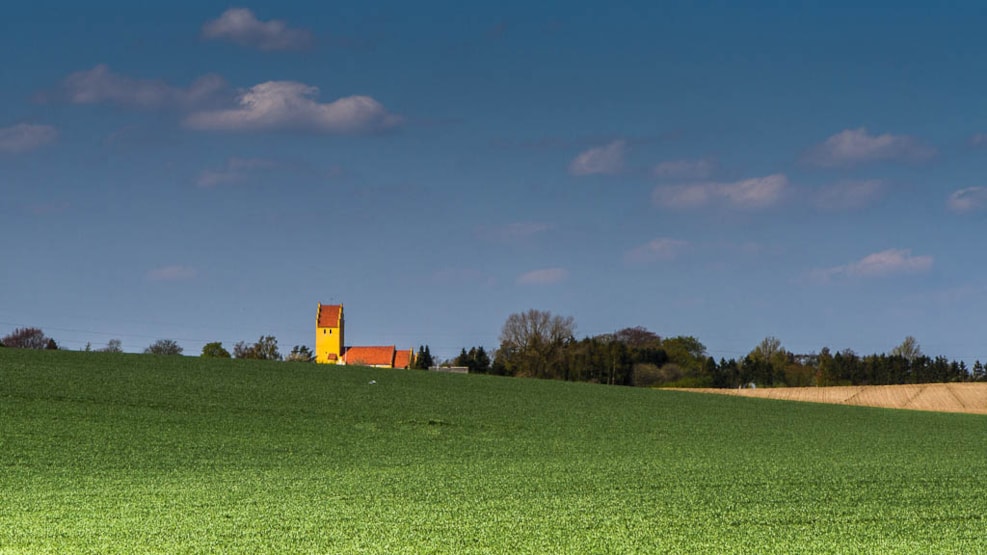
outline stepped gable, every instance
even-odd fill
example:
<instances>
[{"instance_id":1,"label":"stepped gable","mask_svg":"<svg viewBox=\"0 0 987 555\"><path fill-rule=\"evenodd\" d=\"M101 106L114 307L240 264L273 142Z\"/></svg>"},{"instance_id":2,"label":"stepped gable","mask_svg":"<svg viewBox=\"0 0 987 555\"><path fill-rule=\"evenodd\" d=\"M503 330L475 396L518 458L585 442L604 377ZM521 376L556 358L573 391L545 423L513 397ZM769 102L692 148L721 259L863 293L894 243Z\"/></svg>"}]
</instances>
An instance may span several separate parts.
<instances>
[{"instance_id":1,"label":"stepped gable","mask_svg":"<svg viewBox=\"0 0 987 555\"><path fill-rule=\"evenodd\" d=\"M318 327L325 328L338 328L340 325L340 317L342 305L323 305L319 304Z\"/></svg>"}]
</instances>

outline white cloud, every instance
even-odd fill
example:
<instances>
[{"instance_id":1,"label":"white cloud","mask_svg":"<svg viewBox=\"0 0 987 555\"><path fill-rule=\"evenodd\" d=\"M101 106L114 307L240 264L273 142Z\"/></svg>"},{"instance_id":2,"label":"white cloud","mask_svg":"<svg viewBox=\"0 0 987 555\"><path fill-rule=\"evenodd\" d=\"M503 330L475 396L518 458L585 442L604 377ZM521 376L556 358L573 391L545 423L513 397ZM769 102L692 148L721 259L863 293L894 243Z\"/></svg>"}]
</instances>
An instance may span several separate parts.
<instances>
[{"instance_id":1,"label":"white cloud","mask_svg":"<svg viewBox=\"0 0 987 555\"><path fill-rule=\"evenodd\" d=\"M534 285L555 284L564 281L568 276L568 271L562 268L547 268L531 271L523 274L517 278L517 283L523 285Z\"/></svg>"},{"instance_id":2,"label":"white cloud","mask_svg":"<svg viewBox=\"0 0 987 555\"><path fill-rule=\"evenodd\" d=\"M0 129L0 153L7 153L16 154L33 150L54 142L58 136L57 128L49 125L27 124L18 124Z\"/></svg>"},{"instance_id":3,"label":"white cloud","mask_svg":"<svg viewBox=\"0 0 987 555\"><path fill-rule=\"evenodd\" d=\"M948 207L953 211L962 213L975 211L987 208L987 188L983 187L970 187L955 191L949 197L947 201Z\"/></svg>"},{"instance_id":4,"label":"white cloud","mask_svg":"<svg viewBox=\"0 0 987 555\"><path fill-rule=\"evenodd\" d=\"M904 249L890 249L869 255L858 261L847 266L847 275L870 277L901 273L919 272L931 269L934 259L930 256L912 256L910 250Z\"/></svg>"},{"instance_id":5,"label":"white cloud","mask_svg":"<svg viewBox=\"0 0 987 555\"><path fill-rule=\"evenodd\" d=\"M687 241L678 240L667 238L657 238L643 245L636 247L625 254L625 261L633 263L643 263L659 261L665 261L674 259L681 251L690 245Z\"/></svg>"},{"instance_id":6,"label":"white cloud","mask_svg":"<svg viewBox=\"0 0 987 555\"><path fill-rule=\"evenodd\" d=\"M702 159L700 160L680 160L668 161L657 164L652 170L652 175L657 178L662 179L705 179L711 176L715 168L715 163L710 160Z\"/></svg>"},{"instance_id":7,"label":"white cloud","mask_svg":"<svg viewBox=\"0 0 987 555\"><path fill-rule=\"evenodd\" d=\"M676 208L696 207L715 202L738 208L762 208L770 206L780 201L788 185L788 178L783 174L775 174L733 182L705 182L671 186L658 186L651 195L654 203L661 206Z\"/></svg>"},{"instance_id":8,"label":"white cloud","mask_svg":"<svg viewBox=\"0 0 987 555\"><path fill-rule=\"evenodd\" d=\"M150 270L145 277L150 281L182 281L194 279L197 275L197 271L193 268L179 265L174 265L170 266L165 266Z\"/></svg>"},{"instance_id":9,"label":"white cloud","mask_svg":"<svg viewBox=\"0 0 987 555\"><path fill-rule=\"evenodd\" d=\"M313 42L311 33L307 30L288 27L282 20L259 21L249 8L229 8L217 19L206 23L202 29L202 36L207 39L227 40L242 46L256 48L263 51L286 50L298 50L310 47Z\"/></svg>"},{"instance_id":10,"label":"white cloud","mask_svg":"<svg viewBox=\"0 0 987 555\"><path fill-rule=\"evenodd\" d=\"M233 131L258 131L288 129L297 129L333 133L349 133L381 130L397 126L403 122L403 118L388 112L379 102L368 96L350 96L327 103L319 103L312 99L318 92L318 88L301 83L286 81L271 81L256 85L241 94L238 99L239 108L205 111L190 114L185 120L185 125L193 129Z\"/></svg>"},{"instance_id":11,"label":"white cloud","mask_svg":"<svg viewBox=\"0 0 987 555\"><path fill-rule=\"evenodd\" d=\"M90 70L75 72L64 79L60 87L59 96L74 104L85 104L108 103L132 108L147 109L173 108L178 109L191 109L216 102L219 98L228 96L229 90L226 81L218 75L210 74L200 77L187 88L174 87L161 80L134 79L112 72L106 64L100 64Z\"/></svg>"},{"instance_id":12,"label":"white cloud","mask_svg":"<svg viewBox=\"0 0 987 555\"><path fill-rule=\"evenodd\" d=\"M815 281L828 282L837 277L860 277L864 278L881 277L897 274L916 273L926 272L932 268L934 258L930 256L912 256L909 249L889 249L884 251L871 254L857 261L845 265L816 270L810 274Z\"/></svg>"},{"instance_id":13,"label":"white cloud","mask_svg":"<svg viewBox=\"0 0 987 555\"><path fill-rule=\"evenodd\" d=\"M204 170L196 180L198 186L206 188L223 185L240 183L247 180L254 173L275 168L277 164L273 161L264 159L247 159L234 157L229 159L224 168L217 170Z\"/></svg>"},{"instance_id":14,"label":"white cloud","mask_svg":"<svg viewBox=\"0 0 987 555\"><path fill-rule=\"evenodd\" d=\"M825 142L810 149L805 153L803 160L810 164L822 167L850 167L864 163L881 161L918 162L929 160L937 154L936 149L923 143L911 136L886 134L880 135L870 135L864 127L856 129L847 129L828 138Z\"/></svg>"},{"instance_id":15,"label":"white cloud","mask_svg":"<svg viewBox=\"0 0 987 555\"><path fill-rule=\"evenodd\" d=\"M599 174L616 174L623 171L626 146L626 140L615 140L609 144L589 149L579 154L569 165L568 171L571 175L580 176Z\"/></svg>"},{"instance_id":16,"label":"white cloud","mask_svg":"<svg viewBox=\"0 0 987 555\"><path fill-rule=\"evenodd\" d=\"M867 180L843 181L821 188L814 196L815 203L817 207L828 210L857 209L868 205L880 197L885 188L884 181L877 179Z\"/></svg>"}]
</instances>

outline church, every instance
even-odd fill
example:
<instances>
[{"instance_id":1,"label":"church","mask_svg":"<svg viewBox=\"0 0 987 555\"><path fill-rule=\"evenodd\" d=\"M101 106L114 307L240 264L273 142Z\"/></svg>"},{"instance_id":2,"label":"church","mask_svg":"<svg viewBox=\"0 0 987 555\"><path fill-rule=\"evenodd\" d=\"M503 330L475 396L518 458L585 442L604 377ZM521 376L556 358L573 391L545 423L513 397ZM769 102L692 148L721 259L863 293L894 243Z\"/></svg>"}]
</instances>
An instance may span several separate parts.
<instances>
[{"instance_id":1,"label":"church","mask_svg":"<svg viewBox=\"0 0 987 555\"><path fill-rule=\"evenodd\" d=\"M404 369L410 368L414 360L414 349L398 350L395 345L385 346L346 346L344 340L344 327L343 305L326 305L319 303L317 312L316 329L316 362L323 364L352 365Z\"/></svg>"}]
</instances>

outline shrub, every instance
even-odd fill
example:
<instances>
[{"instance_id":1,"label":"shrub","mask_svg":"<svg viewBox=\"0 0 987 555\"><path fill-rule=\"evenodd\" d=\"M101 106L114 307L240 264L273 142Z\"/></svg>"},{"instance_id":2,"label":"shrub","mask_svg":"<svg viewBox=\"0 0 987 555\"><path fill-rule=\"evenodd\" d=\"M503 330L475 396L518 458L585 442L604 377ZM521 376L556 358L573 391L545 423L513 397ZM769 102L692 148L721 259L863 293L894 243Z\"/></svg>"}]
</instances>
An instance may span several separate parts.
<instances>
[{"instance_id":1,"label":"shrub","mask_svg":"<svg viewBox=\"0 0 987 555\"><path fill-rule=\"evenodd\" d=\"M277 339L273 336L261 336L258 341L253 344L248 344L242 341L237 343L234 347L233 356L238 359L278 360L282 359L281 355L278 350Z\"/></svg>"},{"instance_id":2,"label":"shrub","mask_svg":"<svg viewBox=\"0 0 987 555\"><path fill-rule=\"evenodd\" d=\"M0 339L0 343L7 347L13 348L32 349L40 350L47 349L53 350L58 348L54 340L46 336L41 329L32 327L15 329L12 333Z\"/></svg>"},{"instance_id":3,"label":"shrub","mask_svg":"<svg viewBox=\"0 0 987 555\"><path fill-rule=\"evenodd\" d=\"M299 362L314 362L315 357L311 350L306 345L295 345L292 349L289 355L285 359L286 361Z\"/></svg>"},{"instance_id":4,"label":"shrub","mask_svg":"<svg viewBox=\"0 0 987 555\"><path fill-rule=\"evenodd\" d=\"M146 348L144 352L145 354L166 355L182 355L183 349L176 341L168 339L163 339L155 342Z\"/></svg>"},{"instance_id":5,"label":"shrub","mask_svg":"<svg viewBox=\"0 0 987 555\"><path fill-rule=\"evenodd\" d=\"M221 342L211 342L204 345L200 356L206 358L231 358L231 354L223 347Z\"/></svg>"}]
</instances>

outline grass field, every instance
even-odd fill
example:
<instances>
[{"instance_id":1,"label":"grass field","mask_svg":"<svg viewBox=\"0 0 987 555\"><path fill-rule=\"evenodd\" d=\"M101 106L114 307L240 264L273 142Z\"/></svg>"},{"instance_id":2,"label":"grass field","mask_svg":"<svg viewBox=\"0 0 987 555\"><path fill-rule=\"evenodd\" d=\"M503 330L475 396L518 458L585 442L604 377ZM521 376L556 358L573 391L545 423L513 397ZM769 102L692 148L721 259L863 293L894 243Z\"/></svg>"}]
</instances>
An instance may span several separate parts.
<instances>
[{"instance_id":1,"label":"grass field","mask_svg":"<svg viewBox=\"0 0 987 555\"><path fill-rule=\"evenodd\" d=\"M659 553L974 553L987 551L987 417L801 403L521 379L247 361L0 349L0 553Z\"/></svg>"}]
</instances>

